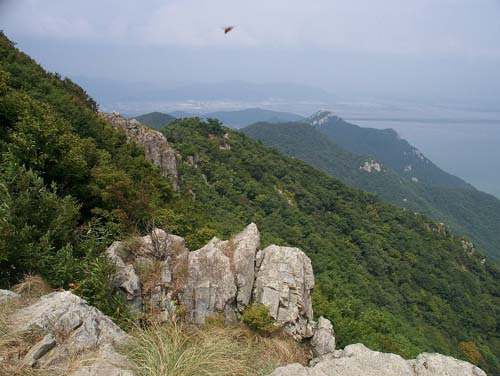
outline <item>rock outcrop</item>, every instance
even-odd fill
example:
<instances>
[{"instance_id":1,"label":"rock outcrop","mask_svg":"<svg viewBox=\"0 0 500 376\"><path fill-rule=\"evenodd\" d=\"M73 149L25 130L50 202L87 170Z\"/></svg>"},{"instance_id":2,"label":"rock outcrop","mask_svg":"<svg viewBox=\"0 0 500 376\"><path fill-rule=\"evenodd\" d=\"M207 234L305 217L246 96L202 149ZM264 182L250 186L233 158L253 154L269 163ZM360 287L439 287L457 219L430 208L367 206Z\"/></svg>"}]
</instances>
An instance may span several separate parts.
<instances>
[{"instance_id":1,"label":"rock outcrop","mask_svg":"<svg viewBox=\"0 0 500 376\"><path fill-rule=\"evenodd\" d=\"M281 247L272 245L258 252L256 262L256 276L253 294L255 302L264 304L269 308L270 314L283 328L298 340L313 336L313 326L312 321L313 317L311 295L314 284L314 277L310 259L299 248Z\"/></svg>"},{"instance_id":2,"label":"rock outcrop","mask_svg":"<svg viewBox=\"0 0 500 376\"><path fill-rule=\"evenodd\" d=\"M406 360L398 355L373 351L361 344L348 345L344 350L338 350L322 359L312 367L307 367L297 364L280 367L269 375L272 376L385 376L487 376L482 370L466 362L438 354L421 354L414 360Z\"/></svg>"},{"instance_id":3,"label":"rock outcrop","mask_svg":"<svg viewBox=\"0 0 500 376\"><path fill-rule=\"evenodd\" d=\"M267 306L277 325L283 328L298 340L312 337L316 326L313 320L311 293L314 286L314 279L310 259L299 249L272 245L259 252L260 234L256 225L252 223L241 232L228 241L213 238L207 245L193 252L188 252L183 239L159 229L153 230L152 234L129 242L115 242L107 251L108 257L116 263L117 271L114 279L115 285L129 301L132 308L155 305L164 316L171 316L175 311L175 305L180 305L187 318L201 325L209 316L221 314L229 321L235 320L248 304L261 303ZM322 337L328 330L321 326L322 334L317 336L318 349L323 346L321 353L325 353L327 348L334 346L333 334L330 330L331 338ZM140 270L155 270L154 265L159 265L160 272L151 274L157 279L153 280ZM323 319L321 325L325 325L326 319ZM325 341L329 343L319 344Z\"/></svg>"},{"instance_id":4,"label":"rock outcrop","mask_svg":"<svg viewBox=\"0 0 500 376\"><path fill-rule=\"evenodd\" d=\"M174 286L175 282L184 285L183 276L183 264L187 264L188 251L183 238L167 233L160 229L154 229L148 236L133 238L126 242L122 241L116 241L105 252L116 267L116 272L113 278L113 285L128 300L132 313L139 313L145 311L162 314L165 318L175 315L175 308L173 296L182 287Z\"/></svg>"},{"instance_id":5,"label":"rock outcrop","mask_svg":"<svg viewBox=\"0 0 500 376\"><path fill-rule=\"evenodd\" d=\"M230 241L232 250L232 254L236 283L238 289L236 298L237 308L241 311L244 307L248 305L251 299L255 275L255 258L260 245L260 234L256 225L252 223Z\"/></svg>"},{"instance_id":6,"label":"rock outcrop","mask_svg":"<svg viewBox=\"0 0 500 376\"><path fill-rule=\"evenodd\" d=\"M124 131L129 141L132 141L138 145L143 147L145 151L145 158L159 168L163 176L169 178L175 190L179 190L178 180L178 176L175 153L174 149L168 142L165 136L160 132L152 129L142 124L134 119L128 120L116 113L101 113L101 116L114 126Z\"/></svg>"},{"instance_id":7,"label":"rock outcrop","mask_svg":"<svg viewBox=\"0 0 500 376\"><path fill-rule=\"evenodd\" d=\"M234 303L236 298L237 290L230 257L225 254L229 254L229 242L213 238L209 243L200 249L189 253L188 260L188 275L187 282L181 297L181 303L187 309L188 317L193 321L199 324L204 323L207 317L219 313L223 314L226 319L231 320L235 320Z\"/></svg>"},{"instance_id":8,"label":"rock outcrop","mask_svg":"<svg viewBox=\"0 0 500 376\"><path fill-rule=\"evenodd\" d=\"M15 312L9 321L11 325L15 327L15 331L21 333L31 333L42 338L33 345L20 361L20 366L38 368L47 370L64 367L68 361L88 357L90 365L75 371L73 375L93 375L97 376L112 375L133 375L123 367L128 364L123 358L119 365L114 366L110 360L121 358L113 349L113 345L127 343L128 335L123 331L106 316L94 307L88 305L85 301L68 291L63 292L55 292L42 297L34 303ZM96 364L104 365L106 362L107 366L104 371L101 366L97 367Z\"/></svg>"}]
</instances>

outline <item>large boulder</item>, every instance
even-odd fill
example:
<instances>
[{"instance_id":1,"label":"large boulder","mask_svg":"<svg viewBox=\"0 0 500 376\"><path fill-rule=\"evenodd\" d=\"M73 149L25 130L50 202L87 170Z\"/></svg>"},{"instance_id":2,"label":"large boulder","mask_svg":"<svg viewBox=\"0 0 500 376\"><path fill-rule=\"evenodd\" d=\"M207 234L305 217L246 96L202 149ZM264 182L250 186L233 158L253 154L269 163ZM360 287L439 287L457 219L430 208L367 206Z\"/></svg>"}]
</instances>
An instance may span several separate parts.
<instances>
[{"instance_id":1,"label":"large boulder","mask_svg":"<svg viewBox=\"0 0 500 376\"><path fill-rule=\"evenodd\" d=\"M294 364L278 368L269 376L393 376L487 376L482 370L466 362L438 354L422 354L415 360L406 360L398 355L373 351L361 344L348 345L344 350L339 350L323 358L312 367L306 367L298 364Z\"/></svg>"},{"instance_id":2,"label":"large boulder","mask_svg":"<svg viewBox=\"0 0 500 376\"><path fill-rule=\"evenodd\" d=\"M207 317L216 314L223 314L227 320L235 320L234 305L237 289L233 272L231 258L227 255L230 251L229 242L220 240L214 237L209 243L200 249L189 253L188 258L188 270L185 288L181 296L181 302L186 309L188 318L194 322L200 324L204 323Z\"/></svg>"},{"instance_id":3,"label":"large boulder","mask_svg":"<svg viewBox=\"0 0 500 376\"><path fill-rule=\"evenodd\" d=\"M116 344L123 344L128 340L128 336L108 317L94 307L90 306L82 299L67 291L62 292L55 292L42 297L32 305L25 307L14 313L12 321L15 326L16 331L39 333L43 338L31 348L22 361L22 365L46 369L66 363L68 359L76 358L87 352L95 352L102 348Z\"/></svg>"},{"instance_id":4,"label":"large boulder","mask_svg":"<svg viewBox=\"0 0 500 376\"><path fill-rule=\"evenodd\" d=\"M236 300L238 310L242 311L244 307L248 305L251 299L255 275L255 262L256 254L260 245L260 234L257 227L253 222L240 233L235 236L230 242L232 253L232 263L233 261L237 288L237 293Z\"/></svg>"},{"instance_id":5,"label":"large boulder","mask_svg":"<svg viewBox=\"0 0 500 376\"><path fill-rule=\"evenodd\" d=\"M314 329L314 334L311 340L311 345L313 352L316 357L320 357L332 353L335 349L335 340L333 328L331 321L323 317L320 317Z\"/></svg>"},{"instance_id":6,"label":"large boulder","mask_svg":"<svg viewBox=\"0 0 500 376\"><path fill-rule=\"evenodd\" d=\"M179 190L178 180L178 176L175 153L174 149L168 142L165 136L160 132L150 128L142 124L135 119L129 120L116 113L101 113L101 116L114 126L124 131L129 141L131 141L144 148L146 159L159 168L163 176L170 179L175 190Z\"/></svg>"},{"instance_id":7,"label":"large boulder","mask_svg":"<svg viewBox=\"0 0 500 376\"><path fill-rule=\"evenodd\" d=\"M310 259L299 248L281 247L272 245L258 252L256 263L256 276L253 293L254 301L265 305L269 308L270 314L276 321L277 325L283 326L288 333L298 340L313 336L313 328L312 323L313 315L311 297L311 293L314 286L314 277Z\"/></svg>"}]
</instances>

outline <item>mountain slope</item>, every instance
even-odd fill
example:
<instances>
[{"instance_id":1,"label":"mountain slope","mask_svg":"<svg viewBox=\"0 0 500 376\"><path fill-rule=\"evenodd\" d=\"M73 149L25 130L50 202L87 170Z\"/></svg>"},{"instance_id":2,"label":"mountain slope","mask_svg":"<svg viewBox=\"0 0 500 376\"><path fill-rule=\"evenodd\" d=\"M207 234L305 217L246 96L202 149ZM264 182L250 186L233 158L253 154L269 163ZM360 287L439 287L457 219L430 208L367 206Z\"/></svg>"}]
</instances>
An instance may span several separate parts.
<instances>
[{"instance_id":1,"label":"mountain slope","mask_svg":"<svg viewBox=\"0 0 500 376\"><path fill-rule=\"evenodd\" d=\"M465 252L461 240L450 236L444 229L427 218L385 203L374 196L354 189L298 160L287 157L213 121L203 122L198 119L177 120L164 129L167 139L177 151L180 193L175 193L157 169L144 159L144 150L126 141L126 136L97 115L95 103L83 90L69 81L47 73L17 49L2 34L0 42L0 194L0 284L6 287L15 282L25 273L40 273L49 280L53 288L64 287L71 289L116 317L125 312L109 288L110 269L102 252L114 240L158 226L185 237L191 250L196 249L215 235L221 237L233 234L252 221L262 230L263 246L274 243L301 247L311 257L317 280L314 299L315 313L329 317L335 325L340 346L361 341L375 349L396 352L409 357L423 351L436 351L465 358L464 346L475 349L481 354L480 365L492 374L499 374L500 272L497 265Z\"/></svg>"},{"instance_id":2,"label":"mountain slope","mask_svg":"<svg viewBox=\"0 0 500 376\"><path fill-rule=\"evenodd\" d=\"M363 128L345 121L330 111L320 111L308 119L308 122L314 126L338 145L345 149L357 154L372 156L382 163L390 167L399 174L404 177L410 178L414 177L419 181L434 186L450 188L458 188L475 189L470 185L461 179L442 170L429 160L417 149L409 144L406 140L399 138L398 134L392 129L381 130L370 128Z\"/></svg>"},{"instance_id":3,"label":"mountain slope","mask_svg":"<svg viewBox=\"0 0 500 376\"><path fill-rule=\"evenodd\" d=\"M327 316L336 326L340 345L360 341L378 349L389 349L410 356L417 348L460 355L455 347L467 337L495 360L498 356L495 347L484 347L473 333L485 333L491 346L499 345L492 320L487 329L475 327L485 316L498 317L500 308L488 298L499 282L497 266L489 262L482 266L480 256L465 253L461 239L451 238L446 229L421 216L384 203L374 196L348 188L338 181L296 159L283 157L280 153L264 147L241 134L221 127L214 121L206 123L193 119L177 120L163 130L182 157L179 168L185 190L194 198L194 203L187 200L177 203L187 208L181 211L190 213L184 225L191 228L217 229L215 233L230 233L245 223L254 222L262 229L263 244L278 243L303 248L311 258L318 283L315 299L315 313ZM491 313L478 312L484 309Z\"/></svg>"},{"instance_id":4,"label":"mountain slope","mask_svg":"<svg viewBox=\"0 0 500 376\"><path fill-rule=\"evenodd\" d=\"M302 123L272 124L260 123L244 128L244 133L290 155L301 159L337 177L350 186L377 194L385 200L413 211L428 215L440 222L445 222L458 234L471 238L479 249L493 259L500 260L500 231L500 200L490 195L474 189L433 186L413 179L407 176L406 172L399 174L388 165L380 164L381 171L369 167L379 158L362 156L346 151L321 133L318 128ZM369 138L369 134L362 134L361 139Z\"/></svg>"},{"instance_id":5,"label":"mountain slope","mask_svg":"<svg viewBox=\"0 0 500 376\"><path fill-rule=\"evenodd\" d=\"M175 120L175 117L171 115L158 112L149 113L134 117L138 121L143 124L155 129L159 129Z\"/></svg>"},{"instance_id":6,"label":"mountain slope","mask_svg":"<svg viewBox=\"0 0 500 376\"><path fill-rule=\"evenodd\" d=\"M268 110L257 108L248 108L250 109L227 111L220 111L202 114L192 114L184 112L173 112L172 115L178 118L193 117L197 116L204 119L213 118L217 119L223 122L225 126L232 128L241 128L253 123L260 122L268 122L273 123L295 121L299 121L304 119L302 116L292 113Z\"/></svg>"}]
</instances>

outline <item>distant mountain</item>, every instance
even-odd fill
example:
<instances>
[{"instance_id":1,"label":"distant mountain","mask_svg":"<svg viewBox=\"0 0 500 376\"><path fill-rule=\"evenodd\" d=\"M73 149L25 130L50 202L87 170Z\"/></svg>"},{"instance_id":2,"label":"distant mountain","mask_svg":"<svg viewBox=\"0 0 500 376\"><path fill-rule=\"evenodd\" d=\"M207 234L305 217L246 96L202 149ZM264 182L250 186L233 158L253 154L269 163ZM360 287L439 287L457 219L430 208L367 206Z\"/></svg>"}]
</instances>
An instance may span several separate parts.
<instances>
[{"instance_id":1,"label":"distant mountain","mask_svg":"<svg viewBox=\"0 0 500 376\"><path fill-rule=\"evenodd\" d=\"M176 119L175 117L171 115L158 112L152 112L150 113L134 117L137 121L150 127L156 129L160 129L164 126L170 123Z\"/></svg>"},{"instance_id":2,"label":"distant mountain","mask_svg":"<svg viewBox=\"0 0 500 376\"><path fill-rule=\"evenodd\" d=\"M424 156L420 151L398 136L397 132L392 129L385 129L363 128L347 122L330 111L320 111L308 119L309 123L316 127L319 131L329 137L338 145L345 149L357 154L374 156L381 162L389 166L403 177L440 187L474 189L474 187L457 177L445 172Z\"/></svg>"},{"instance_id":3,"label":"distant mountain","mask_svg":"<svg viewBox=\"0 0 500 376\"><path fill-rule=\"evenodd\" d=\"M247 109L230 111L220 111L201 114L188 113L180 111L170 113L177 118L181 118L197 116L204 119L213 118L217 119L224 123L224 125L233 128L241 128L253 123L260 122L276 123L283 122L299 121L304 119L305 117L292 113L255 108L251 108Z\"/></svg>"},{"instance_id":4,"label":"distant mountain","mask_svg":"<svg viewBox=\"0 0 500 376\"><path fill-rule=\"evenodd\" d=\"M493 259L500 260L500 200L490 195L477 190L462 180L441 170L404 140L396 136L392 137L393 131L379 131L352 125L331 114L327 116L309 118L310 123L284 123L280 124L260 123L251 125L241 130L247 135L292 156L300 159L340 179L346 184L378 195L385 200L412 211L428 215L441 222L445 222L458 234L471 238L479 249ZM344 141L342 146L333 141L335 133L342 142L354 134L360 139L354 151L344 146L350 143ZM395 154L399 147L404 166L419 166L409 171L404 168L397 170L402 164L387 157ZM377 143L381 143L383 152L379 152ZM370 151L371 156L366 151L363 156L358 150ZM359 144L368 145L363 150Z\"/></svg>"}]
</instances>

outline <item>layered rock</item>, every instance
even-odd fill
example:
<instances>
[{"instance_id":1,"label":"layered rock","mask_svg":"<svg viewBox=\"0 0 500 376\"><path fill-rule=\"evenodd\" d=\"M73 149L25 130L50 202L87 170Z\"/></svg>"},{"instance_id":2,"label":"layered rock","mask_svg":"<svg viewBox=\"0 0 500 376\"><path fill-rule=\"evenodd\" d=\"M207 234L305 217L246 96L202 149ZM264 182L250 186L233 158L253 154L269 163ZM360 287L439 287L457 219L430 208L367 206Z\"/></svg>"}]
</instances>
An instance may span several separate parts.
<instances>
[{"instance_id":1,"label":"layered rock","mask_svg":"<svg viewBox=\"0 0 500 376\"><path fill-rule=\"evenodd\" d=\"M116 272L113 278L113 286L119 290L128 301L132 312L137 313L145 311L162 314L165 318L175 316L175 307L173 295L184 288L174 285L177 283L183 285L183 264L187 262L188 251L183 238L167 233L160 229L154 229L150 235L135 238L126 242L118 241L113 243L106 252L109 258L116 265Z\"/></svg>"},{"instance_id":2,"label":"layered rock","mask_svg":"<svg viewBox=\"0 0 500 376\"><path fill-rule=\"evenodd\" d=\"M482 370L469 363L438 354L422 354L414 360L406 360L398 355L373 351L361 344L348 345L344 350L339 350L323 358L312 367L307 367L297 364L280 367L269 375L272 376L388 376L487 376Z\"/></svg>"},{"instance_id":3,"label":"layered rock","mask_svg":"<svg viewBox=\"0 0 500 376\"><path fill-rule=\"evenodd\" d=\"M188 252L183 238L156 229L149 235L132 242L116 242L107 250L107 254L117 267L117 272L114 278L115 285L129 301L133 309L144 306L154 306L166 315L171 316L175 311L175 305L180 305L187 318L201 325L209 316L221 314L229 321L235 320L248 304L259 303L267 306L277 325L283 328L298 340L312 337L316 325L313 321L311 293L315 283L310 259L299 249L272 245L259 252L260 234L256 225L252 223L241 232L228 241L213 238L207 245L193 252ZM325 327L327 319L322 319L320 327L322 335L318 334L317 339L319 352L325 353L334 346L333 332ZM156 266L157 273L148 273L157 279L153 280L140 270L154 270ZM326 338L327 331L332 338Z\"/></svg>"},{"instance_id":4,"label":"layered rock","mask_svg":"<svg viewBox=\"0 0 500 376\"><path fill-rule=\"evenodd\" d=\"M168 142L165 136L160 132L152 129L142 124L135 119L128 120L116 113L101 113L101 116L114 126L124 131L128 140L133 142L143 147L145 151L145 158L158 167L161 171L162 175L170 179L175 190L179 190L178 181L178 176L175 153L174 149Z\"/></svg>"},{"instance_id":5,"label":"layered rock","mask_svg":"<svg viewBox=\"0 0 500 376\"><path fill-rule=\"evenodd\" d=\"M189 253L188 260L188 275L187 282L181 297L181 303L187 310L188 317L193 321L199 324L205 323L206 318L214 314L220 313L224 315L227 320L235 320L234 303L236 298L237 290L230 257L225 254L229 252L229 242L213 238L209 243L200 249Z\"/></svg>"},{"instance_id":6,"label":"layered rock","mask_svg":"<svg viewBox=\"0 0 500 376\"><path fill-rule=\"evenodd\" d=\"M21 361L21 366L45 369L51 369L65 365L68 361L80 358L86 354L92 354L93 362L105 362L103 355L104 348L108 358L114 358L121 357L113 350L113 345L126 343L129 337L106 316L101 312L70 292L55 292L42 297L33 304L14 313L10 321L15 324L15 331L36 333L42 338L36 343L31 348ZM79 370L74 374L83 375L100 375L119 374L117 370L122 370L126 362L122 361L119 368L108 365L106 372L96 370L92 373L88 373L84 370Z\"/></svg>"},{"instance_id":7,"label":"layered rock","mask_svg":"<svg viewBox=\"0 0 500 376\"><path fill-rule=\"evenodd\" d=\"M235 278L238 291L236 296L237 308L241 311L251 300L255 274L255 258L260 245L260 234L256 225L253 223L248 226L231 240L232 256L234 267Z\"/></svg>"},{"instance_id":8,"label":"layered rock","mask_svg":"<svg viewBox=\"0 0 500 376\"><path fill-rule=\"evenodd\" d=\"M312 322L313 316L311 297L312 290L314 286L314 277L310 259L299 248L281 247L272 245L258 252L256 262L256 276L253 293L254 301L265 305L269 308L270 314L275 320L277 324L283 326L287 332L299 340L313 336L313 326Z\"/></svg>"}]
</instances>

